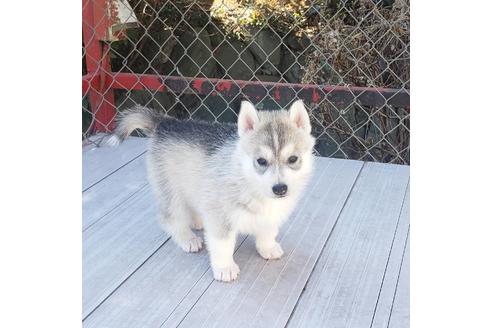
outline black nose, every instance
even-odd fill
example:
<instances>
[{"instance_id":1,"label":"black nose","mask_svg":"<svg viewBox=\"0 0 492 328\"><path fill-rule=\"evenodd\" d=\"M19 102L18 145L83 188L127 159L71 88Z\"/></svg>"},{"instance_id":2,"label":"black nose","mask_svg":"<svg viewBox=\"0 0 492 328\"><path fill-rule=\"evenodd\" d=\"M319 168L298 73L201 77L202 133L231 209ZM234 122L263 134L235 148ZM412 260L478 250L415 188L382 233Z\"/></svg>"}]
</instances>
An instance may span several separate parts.
<instances>
[{"instance_id":1,"label":"black nose","mask_svg":"<svg viewBox=\"0 0 492 328\"><path fill-rule=\"evenodd\" d=\"M272 187L272 190L275 195L277 195L281 196L286 194L288 188L286 184L280 183L281 184L277 184Z\"/></svg>"}]
</instances>

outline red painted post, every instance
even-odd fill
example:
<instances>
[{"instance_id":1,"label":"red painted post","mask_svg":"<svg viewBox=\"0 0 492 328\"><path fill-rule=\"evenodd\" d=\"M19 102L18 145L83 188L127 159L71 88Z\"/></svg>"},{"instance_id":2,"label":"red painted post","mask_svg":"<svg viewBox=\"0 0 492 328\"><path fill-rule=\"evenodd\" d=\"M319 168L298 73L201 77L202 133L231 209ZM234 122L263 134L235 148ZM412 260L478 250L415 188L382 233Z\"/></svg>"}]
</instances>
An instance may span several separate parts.
<instances>
[{"instance_id":1,"label":"red painted post","mask_svg":"<svg viewBox=\"0 0 492 328\"><path fill-rule=\"evenodd\" d=\"M111 24L109 17L107 15L107 1L103 0L83 0L82 23L82 28L86 59L87 73L99 77L99 83L95 85L91 83L89 89L89 100L94 117L94 121L92 127L92 132L110 132L114 127L114 120L116 113L113 90L106 82L106 78L111 72L109 45L103 41L108 39L108 33L110 32Z\"/></svg>"}]
</instances>

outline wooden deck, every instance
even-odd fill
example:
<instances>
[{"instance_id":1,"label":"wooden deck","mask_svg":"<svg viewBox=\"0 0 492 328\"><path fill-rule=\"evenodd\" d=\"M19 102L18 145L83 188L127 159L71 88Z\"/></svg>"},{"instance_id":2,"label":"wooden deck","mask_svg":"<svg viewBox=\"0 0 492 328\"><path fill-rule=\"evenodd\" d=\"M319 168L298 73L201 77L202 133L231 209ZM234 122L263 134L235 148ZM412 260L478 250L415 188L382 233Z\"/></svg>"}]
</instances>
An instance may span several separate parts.
<instances>
[{"instance_id":1,"label":"wooden deck","mask_svg":"<svg viewBox=\"0 0 492 328\"><path fill-rule=\"evenodd\" d=\"M312 327L409 327L409 167L338 159L317 158L315 174L296 210L282 228L279 239L286 254L281 260L265 261L256 253L253 238L239 238L234 258L242 270L238 281L231 283L220 283L213 280L206 250L191 255L180 250L158 226L156 202L146 179L145 164L146 138L130 138L117 148L84 146L83 154L83 327L90 327Z\"/></svg>"}]
</instances>

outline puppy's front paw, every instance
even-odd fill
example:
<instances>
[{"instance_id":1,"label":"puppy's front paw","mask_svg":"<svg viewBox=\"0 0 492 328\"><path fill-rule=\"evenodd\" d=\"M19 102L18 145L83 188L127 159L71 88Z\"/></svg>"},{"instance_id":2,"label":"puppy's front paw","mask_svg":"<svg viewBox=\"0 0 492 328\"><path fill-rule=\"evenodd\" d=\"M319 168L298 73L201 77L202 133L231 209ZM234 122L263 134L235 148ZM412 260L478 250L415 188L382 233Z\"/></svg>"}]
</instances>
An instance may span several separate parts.
<instances>
[{"instance_id":1,"label":"puppy's front paw","mask_svg":"<svg viewBox=\"0 0 492 328\"><path fill-rule=\"evenodd\" d=\"M196 236L188 240L181 242L178 243L181 248L186 252L188 252L192 253L200 251L203 247L203 239L200 237Z\"/></svg>"},{"instance_id":2,"label":"puppy's front paw","mask_svg":"<svg viewBox=\"0 0 492 328\"><path fill-rule=\"evenodd\" d=\"M256 246L258 252L261 256L262 257L267 260L272 259L279 259L283 254L284 253L279 243L275 242L272 246L268 246L268 247L257 245L257 248Z\"/></svg>"},{"instance_id":3,"label":"puppy's front paw","mask_svg":"<svg viewBox=\"0 0 492 328\"><path fill-rule=\"evenodd\" d=\"M236 280L239 274L240 270L238 266L235 262L232 262L232 264L228 266L219 268L217 267L212 266L213 273L214 277L214 279L219 280L217 281L230 282Z\"/></svg>"}]
</instances>

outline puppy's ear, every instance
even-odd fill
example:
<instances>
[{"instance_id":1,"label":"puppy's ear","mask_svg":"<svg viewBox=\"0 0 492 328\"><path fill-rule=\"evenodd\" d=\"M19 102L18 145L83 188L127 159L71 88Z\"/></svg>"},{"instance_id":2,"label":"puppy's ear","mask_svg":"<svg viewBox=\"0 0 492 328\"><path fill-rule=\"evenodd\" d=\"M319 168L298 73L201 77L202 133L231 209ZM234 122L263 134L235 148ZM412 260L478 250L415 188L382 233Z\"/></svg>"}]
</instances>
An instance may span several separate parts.
<instances>
[{"instance_id":1,"label":"puppy's ear","mask_svg":"<svg viewBox=\"0 0 492 328\"><path fill-rule=\"evenodd\" d=\"M302 129L306 131L307 133L311 133L311 125L308 113L306 109L302 100L296 100L291 106L289 110L289 115L291 120L297 127Z\"/></svg>"},{"instance_id":2,"label":"puppy's ear","mask_svg":"<svg viewBox=\"0 0 492 328\"><path fill-rule=\"evenodd\" d=\"M258 114L253 104L248 101L242 101L238 118L238 133L240 137L247 133L252 132L256 128L259 121Z\"/></svg>"}]
</instances>

